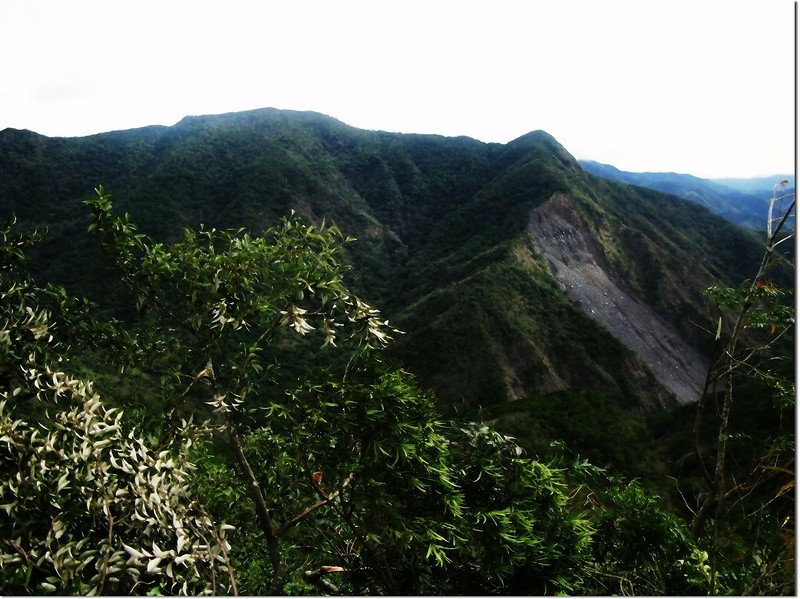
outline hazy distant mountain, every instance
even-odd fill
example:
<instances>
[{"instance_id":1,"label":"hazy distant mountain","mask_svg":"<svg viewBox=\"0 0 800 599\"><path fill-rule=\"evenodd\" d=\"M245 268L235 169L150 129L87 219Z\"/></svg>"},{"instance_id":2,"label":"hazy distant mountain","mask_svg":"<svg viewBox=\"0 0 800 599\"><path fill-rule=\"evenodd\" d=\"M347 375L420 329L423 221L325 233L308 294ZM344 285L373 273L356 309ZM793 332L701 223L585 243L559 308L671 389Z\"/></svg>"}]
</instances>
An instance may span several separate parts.
<instances>
[{"instance_id":1,"label":"hazy distant mountain","mask_svg":"<svg viewBox=\"0 0 800 599\"><path fill-rule=\"evenodd\" d=\"M789 181L790 187L794 187L794 177L791 175L785 175L777 174L768 177L746 178L727 178L711 179L710 181L738 191L754 194L767 195L771 194L776 183L784 179Z\"/></svg>"},{"instance_id":2,"label":"hazy distant mountain","mask_svg":"<svg viewBox=\"0 0 800 599\"><path fill-rule=\"evenodd\" d=\"M638 173L622 171L610 165L582 159L579 164L588 172L612 180L649 188L671 194L704 206L716 213L738 224L759 229L764 229L767 216L767 211L774 185L784 178L793 181L793 177L785 175L777 175L773 177L744 179L723 179L709 180L686 174L650 172Z\"/></svg>"},{"instance_id":3,"label":"hazy distant mountain","mask_svg":"<svg viewBox=\"0 0 800 599\"><path fill-rule=\"evenodd\" d=\"M323 115L268 109L224 115L186 118L173 127L153 127L75 138L49 138L31 132L8 129L0 132L0 217L15 211L25 226L48 226L51 240L35 258L39 274L113 306L122 292L109 283L105 262L86 231L87 211L81 203L99 183L113 194L117 210L129 212L145 231L167 241L184 226L244 227L257 232L294 208L310 221L332 220L360 240L351 248L352 284L404 331L391 352L436 393L444 407L487 405L563 389L589 389L617 405L639 409L697 398L705 364L701 349L705 336L695 324L705 319L703 288L716 282L732 284L751 274L760 254L758 239L701 207L650 189L617 183L586 174L599 171L604 177L631 180L631 175L594 163L579 165L559 143L545 132L533 132L504 145L483 143L472 139L362 131ZM721 185L688 176L650 174L650 183L720 210L732 196ZM742 200L727 212L756 220L755 210Z\"/></svg>"}]
</instances>

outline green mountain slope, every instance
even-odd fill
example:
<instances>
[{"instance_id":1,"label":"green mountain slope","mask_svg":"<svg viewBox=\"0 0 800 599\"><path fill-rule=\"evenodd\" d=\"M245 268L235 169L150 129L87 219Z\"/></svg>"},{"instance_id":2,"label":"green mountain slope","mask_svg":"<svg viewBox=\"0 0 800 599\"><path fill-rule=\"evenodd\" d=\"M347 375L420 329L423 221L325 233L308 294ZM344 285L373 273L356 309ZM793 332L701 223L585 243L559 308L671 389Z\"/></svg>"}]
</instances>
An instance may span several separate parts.
<instances>
[{"instance_id":1,"label":"green mountain slope","mask_svg":"<svg viewBox=\"0 0 800 599\"><path fill-rule=\"evenodd\" d=\"M226 115L186 118L173 127L154 127L75 138L48 138L26 131L0 131L0 217L15 212L26 227L48 226L51 238L35 258L40 277L60 282L111 307L121 305L122 291L108 284L107 266L86 229L89 215L81 203L99 183L113 193L117 209L128 212L145 232L168 241L184 226L243 227L257 232L294 209L311 221L332 220L359 240L351 246L351 284L404 331L391 352L436 392L444 408L490 405L562 389L593 389L634 410L690 400L704 334L691 322L704 323L702 289L715 282L735 283L749 274L760 252L756 237L697 206L674 197L589 176L557 141L544 132L533 132L507 144L486 144L472 139L362 131L320 114L267 109ZM667 339L674 351L665 364L652 357L657 340ZM672 385L668 375L683 365L694 373ZM616 308L606 299L609 292L618 293Z\"/></svg>"}]
</instances>

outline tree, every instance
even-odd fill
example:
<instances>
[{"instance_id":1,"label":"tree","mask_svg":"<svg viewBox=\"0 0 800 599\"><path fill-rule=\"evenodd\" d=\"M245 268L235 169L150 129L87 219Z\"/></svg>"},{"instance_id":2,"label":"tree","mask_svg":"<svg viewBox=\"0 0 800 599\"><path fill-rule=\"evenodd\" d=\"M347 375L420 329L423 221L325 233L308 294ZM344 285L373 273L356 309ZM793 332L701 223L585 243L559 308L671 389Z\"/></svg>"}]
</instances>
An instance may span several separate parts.
<instances>
[{"instance_id":1,"label":"tree","mask_svg":"<svg viewBox=\"0 0 800 599\"><path fill-rule=\"evenodd\" d=\"M794 192L787 190L788 180L776 185L769 209L765 252L753 278L736 288L710 287L707 294L717 309L714 349L702 397L698 400L694 426L695 454L709 484L693 514L693 530L698 537L707 534L709 539L710 591L715 595L720 589L720 538L726 514L755 493L772 490L773 498L766 500L767 505L794 490L794 446L792 438L784 436L771 441L746 472L738 478L729 472L730 443L734 436L731 421L737 385L745 381L755 381L772 390L776 405L781 409L793 404L795 391L790 379L775 366L784 356L776 352L794 330L795 314L786 292L770 279L772 271L793 264L776 250L777 246L791 238L795 206ZM793 547L779 542L777 548L767 548L766 559L756 555L755 541L749 551L748 561L757 560L756 568L733 583L736 592L751 594L756 591L783 592L786 576L781 576L779 565L787 560L793 562ZM715 401L719 420L711 468L707 467L701 436L703 415ZM773 525L781 540L793 537L793 514L780 516ZM750 517L762 512L764 508L757 508Z\"/></svg>"},{"instance_id":2,"label":"tree","mask_svg":"<svg viewBox=\"0 0 800 599\"><path fill-rule=\"evenodd\" d=\"M575 564L588 530L579 518L567 516L563 484L545 466L521 457L486 431L446 435L430 396L420 392L407 373L386 367L371 349L388 341L390 329L377 312L345 289L338 256L347 239L334 227L316 229L291 218L256 239L240 232L186 231L181 241L165 247L142 235L127 219L112 216L110 198L100 189L90 204L95 228L136 296L142 315L130 344L138 366L161 374L167 421L208 412L214 452L231 457L238 471L237 489L250 497L269 564L270 585L256 591L279 593L297 570L310 566L304 578L326 592L336 587L325 576L340 573L351 591L394 594L447 592L441 583L472 563L487 590L503 590L519 568L536 574L518 588L569 589L564 573ZM337 368L333 353L323 374L287 367L292 360L337 348L349 358ZM323 348L312 352L306 341L319 336ZM301 373L300 383L290 384L291 376ZM476 472L481 484L469 483Z\"/></svg>"},{"instance_id":3,"label":"tree","mask_svg":"<svg viewBox=\"0 0 800 599\"><path fill-rule=\"evenodd\" d=\"M632 591L681 590L703 570L703 558L675 521L655 507L655 500L635 485L609 485L594 505L582 491L589 484L571 472L528 458L514 440L476 423L442 423L431 395L420 390L411 375L384 362L379 350L394 332L378 312L346 289L340 252L348 240L337 228L306 226L293 216L255 238L242 231L190 230L170 246L154 242L125 217L113 216L110 198L101 188L90 202L92 225L134 295L138 316L127 322L93 318L90 306L53 287L39 288L20 275L22 243L4 237L3 320L0 390L10 409L3 407L0 497L12 520L6 525L0 589L13 592L194 592L395 594L617 592L607 581L635 575ZM147 399L148 411L135 426L118 407L129 403L132 383ZM116 369L103 404L88 379L108 377ZM610 522L618 535L609 535L600 528ZM81 368L93 376L67 375ZM636 538L638 551L630 552L630 538Z\"/></svg>"},{"instance_id":4,"label":"tree","mask_svg":"<svg viewBox=\"0 0 800 599\"><path fill-rule=\"evenodd\" d=\"M175 435L179 451L156 448L137 430L122 431L120 410L107 407L89 382L65 373L66 348L57 338L66 319L56 303L54 311L41 307L52 302L52 289L37 288L25 275L23 251L37 235L12 235L9 222L0 229L0 436L0 508L6 513L0 524L1 592L12 594L47 593L114 594L143 593L156 587L168 592L216 594L235 587L227 558L226 526L216 527L202 506L193 499L189 484L192 465L185 458L185 450L192 444L192 435L185 421Z\"/></svg>"},{"instance_id":5,"label":"tree","mask_svg":"<svg viewBox=\"0 0 800 599\"><path fill-rule=\"evenodd\" d=\"M139 232L127 217L113 217L110 197L101 188L88 204L94 217L90 228L98 232L107 250L114 258L124 281L134 293L141 316L131 345L141 368L161 376L168 420L173 426L185 415L207 415L217 443L223 443L235 457L240 477L251 498L272 569L272 593L280 592L288 576L280 539L288 526L277 506L271 503L245 449L242 432L254 423L253 412L271 405L279 391L278 380L286 381L289 360L277 358L280 354L291 356L294 343L286 334L288 330L300 336L322 333L322 347L348 343L362 349L383 344L389 337L387 323L379 320L379 313L346 289L337 255L349 240L335 226L315 228L291 218L257 238L240 231L186 230L181 240L166 247Z\"/></svg>"}]
</instances>

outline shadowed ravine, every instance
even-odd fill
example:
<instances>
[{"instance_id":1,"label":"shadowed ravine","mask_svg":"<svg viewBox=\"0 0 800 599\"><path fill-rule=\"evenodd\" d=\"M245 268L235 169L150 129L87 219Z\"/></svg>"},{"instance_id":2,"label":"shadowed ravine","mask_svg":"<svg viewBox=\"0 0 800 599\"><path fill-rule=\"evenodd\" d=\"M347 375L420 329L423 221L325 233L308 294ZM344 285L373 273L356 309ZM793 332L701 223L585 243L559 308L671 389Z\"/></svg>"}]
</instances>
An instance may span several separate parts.
<instances>
[{"instance_id":1,"label":"shadowed ravine","mask_svg":"<svg viewBox=\"0 0 800 599\"><path fill-rule=\"evenodd\" d=\"M553 275L572 299L576 301L589 316L600 322L647 364L659 382L676 396L679 402L686 404L700 397L708 361L681 337L679 333L650 308L617 285L614 276L601 266L604 261L581 220L570 207L570 200L562 194L556 194L534 211L529 226L529 232L538 249L547 259Z\"/></svg>"}]
</instances>

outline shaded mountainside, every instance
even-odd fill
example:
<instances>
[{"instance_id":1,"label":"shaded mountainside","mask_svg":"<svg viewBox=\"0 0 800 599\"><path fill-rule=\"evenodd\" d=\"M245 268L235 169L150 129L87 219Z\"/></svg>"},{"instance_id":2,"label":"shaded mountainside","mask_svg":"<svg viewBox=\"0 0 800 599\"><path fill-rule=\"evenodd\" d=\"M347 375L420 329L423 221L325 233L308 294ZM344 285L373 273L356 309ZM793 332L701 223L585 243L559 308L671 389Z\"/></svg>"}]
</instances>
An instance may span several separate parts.
<instances>
[{"instance_id":1,"label":"shaded mountainside","mask_svg":"<svg viewBox=\"0 0 800 599\"><path fill-rule=\"evenodd\" d=\"M77 138L48 138L28 131L0 131L0 217L15 212L25 227L48 226L49 241L34 258L39 275L110 306L120 304L121 290L109 285L104 258L86 231L89 213L81 203L99 183L113 194L117 210L128 212L144 231L162 240L174 239L182 227L242 227L257 233L294 209L312 222L333 221L358 240L350 249L351 284L404 331L390 351L436 393L445 408L489 405L565 389L592 389L633 410L693 400L701 370L705 316L702 289L713 283L737 283L755 269L760 253L757 237L702 208L665 194L589 176L557 141L544 132L533 132L507 144L486 144L472 139L362 131L320 114L265 109L218 116L188 117L173 127L150 127Z\"/></svg>"}]
</instances>

